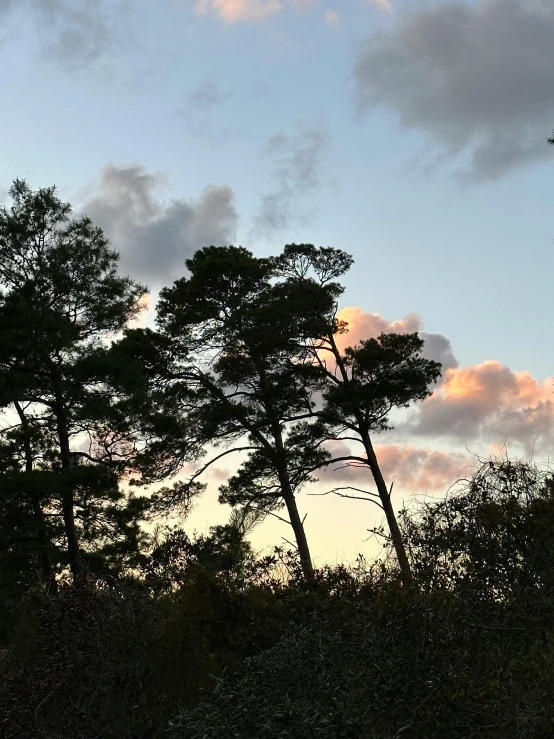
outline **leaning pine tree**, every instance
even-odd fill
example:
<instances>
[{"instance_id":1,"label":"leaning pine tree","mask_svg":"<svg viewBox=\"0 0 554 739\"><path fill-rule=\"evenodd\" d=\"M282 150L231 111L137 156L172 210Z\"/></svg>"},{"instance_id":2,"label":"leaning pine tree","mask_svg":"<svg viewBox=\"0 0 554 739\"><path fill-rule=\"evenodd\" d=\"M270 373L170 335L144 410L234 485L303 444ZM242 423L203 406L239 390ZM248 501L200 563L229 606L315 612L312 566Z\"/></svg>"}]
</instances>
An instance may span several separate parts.
<instances>
[{"instance_id":1,"label":"leaning pine tree","mask_svg":"<svg viewBox=\"0 0 554 739\"><path fill-rule=\"evenodd\" d=\"M334 462L352 463L366 466L371 473L377 489L376 502L384 512L391 540L404 582L409 585L413 580L409 559L391 500L392 483L389 487L384 478L373 444L373 434L390 428L389 415L393 408L404 408L431 395L430 387L441 375L441 364L422 356L424 342L416 333L403 335L391 333L363 340L356 346L341 351L337 343L337 335L347 331L347 325L336 318L337 304L331 311L328 306L315 305L314 323L318 325L318 334L310 337L306 345L306 362L317 367L324 387L322 406L315 412L326 430L329 441L357 441L363 449L362 454L354 454L324 461L325 466ZM295 284L298 295L308 295L330 284L345 271L345 259L343 253L331 248L317 248L310 244L292 245L286 246L281 256L275 260L277 274L286 279L291 290ZM304 306L299 306L300 313L314 310L313 304L309 299Z\"/></svg>"}]
</instances>

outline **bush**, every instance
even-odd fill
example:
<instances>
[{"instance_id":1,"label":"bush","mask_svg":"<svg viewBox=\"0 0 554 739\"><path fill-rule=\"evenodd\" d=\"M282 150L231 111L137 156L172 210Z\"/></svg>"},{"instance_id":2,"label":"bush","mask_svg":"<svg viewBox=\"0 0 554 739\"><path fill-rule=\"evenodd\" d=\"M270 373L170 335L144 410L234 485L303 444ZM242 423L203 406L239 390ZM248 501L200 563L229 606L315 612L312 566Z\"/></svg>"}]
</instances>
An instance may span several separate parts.
<instances>
[{"instance_id":1,"label":"bush","mask_svg":"<svg viewBox=\"0 0 554 739\"><path fill-rule=\"evenodd\" d=\"M424 596L383 585L379 598L350 607L347 623L338 611L313 618L310 624L291 633L266 652L246 661L237 676L220 679L211 698L193 709L181 712L171 723L170 739L343 739L444 739L546 739L554 734L554 638L552 632L545 633L538 628L538 623L516 604L508 606L467 593L462 597L445 592Z\"/></svg>"},{"instance_id":2,"label":"bush","mask_svg":"<svg viewBox=\"0 0 554 739\"><path fill-rule=\"evenodd\" d=\"M7 739L87 739L94 736L113 737L131 737L139 734L151 720L143 698L149 689L149 659L152 653L152 633L156 616L153 603L141 589L93 585L79 590L63 586L57 597L50 597L41 592L31 592L19 607L19 625L0 665L0 734Z\"/></svg>"}]
</instances>

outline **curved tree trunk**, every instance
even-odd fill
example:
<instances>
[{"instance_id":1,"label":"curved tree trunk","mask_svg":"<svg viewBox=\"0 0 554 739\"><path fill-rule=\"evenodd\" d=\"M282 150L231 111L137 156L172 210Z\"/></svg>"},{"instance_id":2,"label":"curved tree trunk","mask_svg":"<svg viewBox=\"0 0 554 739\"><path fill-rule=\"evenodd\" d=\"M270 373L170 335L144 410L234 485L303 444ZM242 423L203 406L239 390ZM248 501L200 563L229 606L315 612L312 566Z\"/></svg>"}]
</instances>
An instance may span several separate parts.
<instances>
[{"instance_id":1,"label":"curved tree trunk","mask_svg":"<svg viewBox=\"0 0 554 739\"><path fill-rule=\"evenodd\" d=\"M303 524L299 514L295 496L292 492L289 496L283 496L286 504L297 545L301 565L304 578L307 583L313 584L315 578L313 565L306 536Z\"/></svg>"},{"instance_id":2,"label":"curved tree trunk","mask_svg":"<svg viewBox=\"0 0 554 739\"><path fill-rule=\"evenodd\" d=\"M281 429L276 423L273 433L278 458L277 469L282 495L285 502L297 544L300 561L304 578L307 584L313 584L315 579L313 565L305 532L304 526L299 513L294 492L291 485L287 467L286 458Z\"/></svg>"}]
</instances>

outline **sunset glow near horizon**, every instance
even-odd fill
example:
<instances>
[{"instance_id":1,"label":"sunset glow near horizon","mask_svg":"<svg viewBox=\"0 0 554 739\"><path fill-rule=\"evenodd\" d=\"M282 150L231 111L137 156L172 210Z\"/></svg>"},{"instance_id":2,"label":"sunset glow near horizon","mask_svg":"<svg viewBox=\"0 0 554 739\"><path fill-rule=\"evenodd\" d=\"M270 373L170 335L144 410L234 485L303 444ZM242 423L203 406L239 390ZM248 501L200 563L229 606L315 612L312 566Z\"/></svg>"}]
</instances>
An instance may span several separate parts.
<instances>
[{"instance_id":1,"label":"sunset glow near horizon","mask_svg":"<svg viewBox=\"0 0 554 739\"><path fill-rule=\"evenodd\" d=\"M470 474L477 458L502 451L547 465L554 440L554 354L552 350L552 276L554 269L554 148L546 144L554 126L554 4L546 0L188 0L33 0L0 0L3 106L1 173L2 201L13 178L25 178L34 189L56 183L60 196L101 225L120 254L122 270L149 286L153 294L182 274L185 259L204 245L240 244L260 255L276 253L288 242L335 246L352 254L356 262L346 278L340 316L349 325L342 346L388 331L424 333L428 355L443 362L444 374L431 398L401 414L395 429L375 437L377 452L397 506L413 495L443 495L456 478ZM300 493L299 504L316 564L354 559L358 552L373 553L365 532L380 520L379 511L367 503L307 495L344 483L373 489L366 473L353 468L322 474L319 485ZM207 476L210 486L183 527L201 531L228 518L229 508L217 504L217 487L234 468L227 459ZM293 536L283 523L269 519L251 535L256 548L269 547ZM152 299L140 320L151 324Z\"/></svg>"}]
</instances>

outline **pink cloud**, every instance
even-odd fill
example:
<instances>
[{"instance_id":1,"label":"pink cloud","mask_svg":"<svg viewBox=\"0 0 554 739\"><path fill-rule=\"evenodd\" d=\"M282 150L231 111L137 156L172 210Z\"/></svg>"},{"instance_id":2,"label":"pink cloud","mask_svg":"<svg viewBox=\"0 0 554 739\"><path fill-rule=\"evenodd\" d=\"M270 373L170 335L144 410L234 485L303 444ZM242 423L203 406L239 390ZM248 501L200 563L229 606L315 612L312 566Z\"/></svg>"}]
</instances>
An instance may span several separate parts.
<instances>
[{"instance_id":1,"label":"pink cloud","mask_svg":"<svg viewBox=\"0 0 554 739\"><path fill-rule=\"evenodd\" d=\"M425 357L440 362L443 366L443 371L449 368L458 366L458 362L453 353L452 347L448 339L440 334L429 333L422 331L423 327L422 319L418 314L412 313L400 320L392 321L384 318L378 313L368 313L358 306L344 307L337 315L338 319L347 323L347 332L336 336L337 346L342 352L346 347L357 345L362 339L376 338L382 333L398 333L402 334L419 332L425 343L423 353Z\"/></svg>"},{"instance_id":2,"label":"pink cloud","mask_svg":"<svg viewBox=\"0 0 554 739\"><path fill-rule=\"evenodd\" d=\"M240 21L261 20L282 10L283 4L278 0L198 0L195 7L195 12L200 15L206 15L211 14L217 16L226 23L232 24Z\"/></svg>"},{"instance_id":3,"label":"pink cloud","mask_svg":"<svg viewBox=\"0 0 554 739\"><path fill-rule=\"evenodd\" d=\"M394 483L395 487L410 492L445 490L461 476L466 476L471 465L471 458L467 455L434 450L427 448L416 448L413 444L400 445L390 444L388 445L377 445L375 449L380 466L388 485ZM341 461L320 473L320 480L327 485L331 484L335 486L349 485L374 490L374 485L369 468L361 463L347 466ZM344 443L336 443L328 447L334 457L345 456L350 452Z\"/></svg>"},{"instance_id":4,"label":"pink cloud","mask_svg":"<svg viewBox=\"0 0 554 739\"><path fill-rule=\"evenodd\" d=\"M213 15L230 24L242 21L258 21L279 13L287 6L302 12L319 1L317 0L196 0L195 11L197 15Z\"/></svg>"},{"instance_id":5,"label":"pink cloud","mask_svg":"<svg viewBox=\"0 0 554 739\"><path fill-rule=\"evenodd\" d=\"M337 315L338 319L347 323L348 332L337 336L337 344L342 351L348 346L357 345L362 339L376 338L382 333L412 333L422 329L422 319L416 314L409 314L403 319L395 321L390 321L384 318L378 313L368 313L358 306L344 307Z\"/></svg>"},{"instance_id":6,"label":"pink cloud","mask_svg":"<svg viewBox=\"0 0 554 739\"><path fill-rule=\"evenodd\" d=\"M539 444L551 444L554 439L554 410L553 377L541 382L526 371L515 372L497 361L489 360L480 364L462 368L448 369L438 390L418 408L417 415L410 427L416 434L430 436L452 436L466 443L481 438L492 444L503 443L506 439L520 444L529 452L537 436Z\"/></svg>"},{"instance_id":7,"label":"pink cloud","mask_svg":"<svg viewBox=\"0 0 554 739\"><path fill-rule=\"evenodd\" d=\"M417 448L410 444L404 446L390 445L376 447L376 453L385 479L404 490L445 490L461 476L466 475L471 464L471 459L466 455L422 448Z\"/></svg>"},{"instance_id":8,"label":"pink cloud","mask_svg":"<svg viewBox=\"0 0 554 739\"><path fill-rule=\"evenodd\" d=\"M389 0L369 0L369 4L375 5L381 9L388 12L392 12L394 8L393 7L393 3Z\"/></svg>"},{"instance_id":9,"label":"pink cloud","mask_svg":"<svg viewBox=\"0 0 554 739\"><path fill-rule=\"evenodd\" d=\"M423 356L441 362L444 374L431 397L416 407L408 421L397 426L396 434L407 437L448 438L465 445L477 444L477 451L490 445L515 444L523 448L526 455L534 449L539 453L548 453L554 442L554 377L539 381L527 371L514 371L497 361L490 360L461 369L448 339L442 335L423 332L421 318L416 314L409 314L401 320L391 321L376 313L369 313L357 306L345 307L338 314L338 318L347 323L347 332L336 337L340 349L355 345L364 339L378 337L382 332L409 333L417 331L424 340Z\"/></svg>"}]
</instances>

